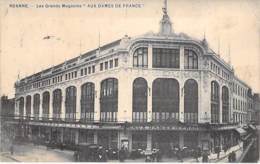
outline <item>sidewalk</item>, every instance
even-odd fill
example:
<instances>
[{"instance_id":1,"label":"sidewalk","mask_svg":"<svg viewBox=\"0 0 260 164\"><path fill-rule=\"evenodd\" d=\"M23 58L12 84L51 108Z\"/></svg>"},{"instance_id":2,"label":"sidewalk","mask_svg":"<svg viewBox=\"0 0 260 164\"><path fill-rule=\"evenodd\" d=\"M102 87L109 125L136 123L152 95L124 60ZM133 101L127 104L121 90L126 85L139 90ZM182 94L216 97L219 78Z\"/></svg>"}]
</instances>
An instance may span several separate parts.
<instances>
[{"instance_id":1,"label":"sidewalk","mask_svg":"<svg viewBox=\"0 0 260 164\"><path fill-rule=\"evenodd\" d=\"M36 146L32 144L27 144L25 145L14 145L14 153L12 156L10 153L5 157L19 161L24 162L73 162L73 153L74 152L65 150L63 151L56 149L52 149L46 150L48 149L44 146Z\"/></svg>"},{"instance_id":2,"label":"sidewalk","mask_svg":"<svg viewBox=\"0 0 260 164\"><path fill-rule=\"evenodd\" d=\"M74 152L72 151L66 150L52 149L48 149L44 146L36 146L32 144L26 144L22 145L15 145L14 148L14 155L10 155L10 153L8 152L4 153L4 157L2 154L0 157L1 161L11 161L32 162L74 162L73 156ZM238 145L231 148L225 153L222 151L220 155L219 159L217 159L217 154L213 154L209 155L209 162L228 162L228 154L234 150L237 154L237 159L242 153L242 148ZM179 160L175 157L171 158L163 158L161 162L182 162ZM183 162L188 163L197 163L196 159L192 157L188 157L190 158L185 158L184 157ZM134 160L130 159L126 159L125 162L145 162L145 158L139 158L141 159L136 159ZM116 163L120 161L116 160L108 160L108 162L111 162ZM201 162L203 157L199 157L199 162Z\"/></svg>"}]
</instances>

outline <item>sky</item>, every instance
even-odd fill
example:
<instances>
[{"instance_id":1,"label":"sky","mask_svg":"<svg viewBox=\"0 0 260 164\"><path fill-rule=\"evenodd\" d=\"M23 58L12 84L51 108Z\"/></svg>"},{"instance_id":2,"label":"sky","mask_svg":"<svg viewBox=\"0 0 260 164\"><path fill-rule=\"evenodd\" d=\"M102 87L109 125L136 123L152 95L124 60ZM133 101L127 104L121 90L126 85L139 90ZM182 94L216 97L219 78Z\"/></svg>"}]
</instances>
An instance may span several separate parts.
<instances>
[{"instance_id":1,"label":"sky","mask_svg":"<svg viewBox=\"0 0 260 164\"><path fill-rule=\"evenodd\" d=\"M7 94L10 98L14 97L14 84L18 77L22 78L70 59L90 50L97 48L99 44L103 45L121 38L126 34L131 37L137 36L152 31L156 33L159 31L159 22L162 17L162 12L163 0L76 0L72 1L66 0L6 0L0 2L1 11L0 30L0 95ZM192 37L203 40L204 34L211 48L216 52L220 52L220 56L228 62L229 46L230 48L230 59L236 75L252 87L253 92L260 92L260 0L172 0L168 0L168 14L173 24L173 29L175 33L185 33ZM81 8L57 8L63 4L68 4L81 5ZM14 8L14 4L27 4L29 8ZM106 4L111 7L91 7L94 5L98 6L100 4ZM42 39L46 36L54 36L49 39ZM115 7L115 4L120 4L122 7ZM50 5L55 5L55 8L49 8ZM44 8L36 8L42 6L43 4ZM134 4L131 8L128 6Z\"/></svg>"}]
</instances>

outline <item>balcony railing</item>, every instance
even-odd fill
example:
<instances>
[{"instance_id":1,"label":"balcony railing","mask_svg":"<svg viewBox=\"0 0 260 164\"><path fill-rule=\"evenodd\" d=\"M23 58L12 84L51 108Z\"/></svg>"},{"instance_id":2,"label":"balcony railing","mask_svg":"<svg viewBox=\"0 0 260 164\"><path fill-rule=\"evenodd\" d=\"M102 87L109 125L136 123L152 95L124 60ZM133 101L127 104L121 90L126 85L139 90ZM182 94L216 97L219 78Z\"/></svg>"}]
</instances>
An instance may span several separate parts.
<instances>
[{"instance_id":1,"label":"balcony railing","mask_svg":"<svg viewBox=\"0 0 260 164\"><path fill-rule=\"evenodd\" d=\"M117 122L117 112L100 112L101 117L100 115L100 121L103 122Z\"/></svg>"},{"instance_id":2,"label":"balcony railing","mask_svg":"<svg viewBox=\"0 0 260 164\"><path fill-rule=\"evenodd\" d=\"M184 122L187 123L198 123L198 113L184 113Z\"/></svg>"},{"instance_id":3,"label":"balcony railing","mask_svg":"<svg viewBox=\"0 0 260 164\"><path fill-rule=\"evenodd\" d=\"M81 117L80 121L83 122L90 122L94 121L94 112L87 112L85 113L81 113Z\"/></svg>"},{"instance_id":4,"label":"balcony railing","mask_svg":"<svg viewBox=\"0 0 260 164\"><path fill-rule=\"evenodd\" d=\"M170 120L179 120L179 113L175 112L177 113L173 112L153 112L152 114L152 118L153 122L163 122L167 121L166 122Z\"/></svg>"},{"instance_id":5,"label":"balcony railing","mask_svg":"<svg viewBox=\"0 0 260 164\"><path fill-rule=\"evenodd\" d=\"M147 122L147 112L133 112L132 118L133 122L138 122L142 123L143 122Z\"/></svg>"}]
</instances>

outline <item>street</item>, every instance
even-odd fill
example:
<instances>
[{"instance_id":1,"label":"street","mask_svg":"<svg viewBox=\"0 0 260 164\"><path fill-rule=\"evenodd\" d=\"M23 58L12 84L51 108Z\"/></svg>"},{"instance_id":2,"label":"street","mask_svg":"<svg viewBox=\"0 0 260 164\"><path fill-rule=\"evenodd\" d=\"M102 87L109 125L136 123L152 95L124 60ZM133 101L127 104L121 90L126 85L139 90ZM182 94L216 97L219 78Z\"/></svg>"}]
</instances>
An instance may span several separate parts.
<instances>
[{"instance_id":1,"label":"street","mask_svg":"<svg viewBox=\"0 0 260 164\"><path fill-rule=\"evenodd\" d=\"M1 162L18 162L16 161L25 162L74 162L73 155L73 151L54 149L48 149L44 146L36 146L30 143L26 143L26 144L19 145L15 145L14 148L14 154L10 156L10 152L2 153L0 157ZM236 147L233 147L225 153L223 152L220 153L220 157L218 160L216 154L211 154L209 157L210 162L219 162L223 163L224 162L228 162L228 154L232 151L236 151L236 155L237 157L242 154L242 149L238 146L234 146ZM162 162L180 162L178 159L174 158L164 158L163 157ZM126 162L143 162L146 160L143 158L139 159L135 159L137 160L128 159L124 161ZM196 162L196 160L192 157L188 158L184 158L182 162ZM107 162L119 162L116 160L110 160ZM199 160L201 163L202 159L200 156Z\"/></svg>"}]
</instances>

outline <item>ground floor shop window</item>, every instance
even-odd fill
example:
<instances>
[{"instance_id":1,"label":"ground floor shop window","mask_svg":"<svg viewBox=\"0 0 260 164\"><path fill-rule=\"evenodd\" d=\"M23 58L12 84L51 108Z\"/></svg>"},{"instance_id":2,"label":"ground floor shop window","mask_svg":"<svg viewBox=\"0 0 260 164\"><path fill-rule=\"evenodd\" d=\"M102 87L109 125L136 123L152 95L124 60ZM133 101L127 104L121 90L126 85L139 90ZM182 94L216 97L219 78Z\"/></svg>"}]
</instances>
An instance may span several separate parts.
<instances>
[{"instance_id":1,"label":"ground floor shop window","mask_svg":"<svg viewBox=\"0 0 260 164\"><path fill-rule=\"evenodd\" d=\"M76 131L74 129L70 129L66 128L65 130L64 128L63 140L64 138L64 143L68 145L74 145L75 143L75 135Z\"/></svg>"},{"instance_id":2,"label":"ground floor shop window","mask_svg":"<svg viewBox=\"0 0 260 164\"><path fill-rule=\"evenodd\" d=\"M61 143L61 137L62 133L61 129L57 128L52 128L51 131L51 141L55 143Z\"/></svg>"},{"instance_id":3,"label":"ground floor shop window","mask_svg":"<svg viewBox=\"0 0 260 164\"><path fill-rule=\"evenodd\" d=\"M136 149L135 150L139 149L146 150L147 144L147 136L146 132L136 132L132 134L132 149Z\"/></svg>"},{"instance_id":4,"label":"ground floor shop window","mask_svg":"<svg viewBox=\"0 0 260 164\"><path fill-rule=\"evenodd\" d=\"M102 131L104 132L99 132L98 135L98 144L103 146L103 147L107 149L108 148L112 148L114 149L118 148L118 132L116 131Z\"/></svg>"},{"instance_id":5,"label":"ground floor shop window","mask_svg":"<svg viewBox=\"0 0 260 164\"><path fill-rule=\"evenodd\" d=\"M184 146L190 148L194 148L194 149L198 147L199 146L198 143L198 133L194 132L190 132L188 133L184 133Z\"/></svg>"},{"instance_id":6,"label":"ground floor shop window","mask_svg":"<svg viewBox=\"0 0 260 164\"><path fill-rule=\"evenodd\" d=\"M155 148L160 149L163 155L166 155L170 157L173 154L171 153L174 147L178 147L179 145L179 133L175 132L169 132L157 131L159 132L154 132L152 135L152 147Z\"/></svg>"},{"instance_id":7,"label":"ground floor shop window","mask_svg":"<svg viewBox=\"0 0 260 164\"><path fill-rule=\"evenodd\" d=\"M79 143L87 143L94 144L94 132L87 131L85 130L81 130L79 133Z\"/></svg>"}]
</instances>

